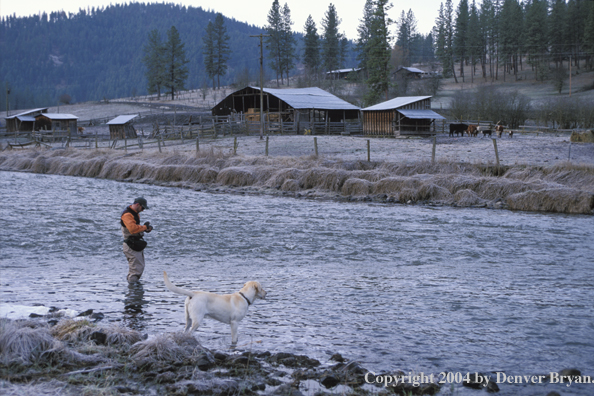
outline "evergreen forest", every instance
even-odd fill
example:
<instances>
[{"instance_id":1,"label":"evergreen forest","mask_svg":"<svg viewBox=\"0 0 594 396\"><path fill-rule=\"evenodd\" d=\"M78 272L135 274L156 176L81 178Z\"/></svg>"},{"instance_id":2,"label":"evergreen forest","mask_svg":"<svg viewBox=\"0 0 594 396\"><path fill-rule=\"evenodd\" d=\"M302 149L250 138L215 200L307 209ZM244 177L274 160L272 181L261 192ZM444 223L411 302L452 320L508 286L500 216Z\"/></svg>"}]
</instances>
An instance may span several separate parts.
<instances>
[{"instance_id":1,"label":"evergreen forest","mask_svg":"<svg viewBox=\"0 0 594 396\"><path fill-rule=\"evenodd\" d=\"M171 4L148 4L132 3L124 5L113 5L104 8L81 10L76 14L57 13L45 14L28 17L7 17L0 20L0 83L3 89L0 98L0 109L6 109L6 88L10 89L10 109L19 109L57 105L60 98L69 97L72 103L143 95L147 93L146 67L142 60L150 31L157 30L164 39L171 27L175 26L185 47L188 63L188 74L185 89L196 89L209 84L210 80L203 63L203 37L209 21L215 22L216 12L202 9ZM231 19L225 18L231 56L227 64L227 73L221 77L221 85L235 82L239 75L249 75L254 82L259 74L259 40L250 36L266 32L261 28Z\"/></svg>"}]
</instances>

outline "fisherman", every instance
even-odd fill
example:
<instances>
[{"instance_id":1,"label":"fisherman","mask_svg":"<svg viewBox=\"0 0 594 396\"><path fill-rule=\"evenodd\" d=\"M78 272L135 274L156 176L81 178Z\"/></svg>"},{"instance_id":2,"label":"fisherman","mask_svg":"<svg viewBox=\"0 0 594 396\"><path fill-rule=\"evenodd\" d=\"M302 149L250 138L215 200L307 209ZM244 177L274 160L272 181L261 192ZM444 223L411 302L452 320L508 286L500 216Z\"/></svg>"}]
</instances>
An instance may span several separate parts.
<instances>
[{"instance_id":1,"label":"fisherman","mask_svg":"<svg viewBox=\"0 0 594 396\"><path fill-rule=\"evenodd\" d=\"M153 228L147 220L144 225L140 225L140 220L139 213L149 208L145 198L140 197L135 199L133 205L127 206L121 215L121 230L124 238L123 251L128 261L129 267L129 272L127 276L127 280L130 284L138 282L143 273L145 266L145 260L143 251L147 244L143 237L145 232L150 233Z\"/></svg>"}]
</instances>

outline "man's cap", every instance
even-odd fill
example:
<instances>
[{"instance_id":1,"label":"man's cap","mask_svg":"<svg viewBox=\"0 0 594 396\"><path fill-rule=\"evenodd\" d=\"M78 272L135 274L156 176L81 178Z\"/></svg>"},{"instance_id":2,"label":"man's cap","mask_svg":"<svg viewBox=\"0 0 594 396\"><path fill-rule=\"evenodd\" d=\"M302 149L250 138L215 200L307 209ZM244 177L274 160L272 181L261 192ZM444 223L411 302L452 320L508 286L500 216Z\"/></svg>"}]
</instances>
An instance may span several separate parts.
<instances>
[{"instance_id":1,"label":"man's cap","mask_svg":"<svg viewBox=\"0 0 594 396\"><path fill-rule=\"evenodd\" d=\"M144 210L149 209L146 198L140 197L138 199L137 197L134 201L135 205L137 203L141 205Z\"/></svg>"}]
</instances>

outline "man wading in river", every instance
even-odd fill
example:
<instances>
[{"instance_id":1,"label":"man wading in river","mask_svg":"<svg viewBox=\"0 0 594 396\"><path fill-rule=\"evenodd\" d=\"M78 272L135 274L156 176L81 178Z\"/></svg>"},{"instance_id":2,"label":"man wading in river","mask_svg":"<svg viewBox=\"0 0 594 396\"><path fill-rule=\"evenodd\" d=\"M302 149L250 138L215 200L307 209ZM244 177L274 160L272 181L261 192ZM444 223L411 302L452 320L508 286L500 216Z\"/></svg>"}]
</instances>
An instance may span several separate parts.
<instances>
[{"instance_id":1,"label":"man wading in river","mask_svg":"<svg viewBox=\"0 0 594 396\"><path fill-rule=\"evenodd\" d=\"M123 251L129 263L129 272L127 276L128 283L134 283L139 280L144 271L145 263L143 251L147 244L143 238L145 232L150 233L153 228L147 220L144 225L140 225L140 220L139 213L148 208L146 198L140 197L135 199L133 204L127 207L121 214L121 228L124 239L123 247Z\"/></svg>"}]
</instances>

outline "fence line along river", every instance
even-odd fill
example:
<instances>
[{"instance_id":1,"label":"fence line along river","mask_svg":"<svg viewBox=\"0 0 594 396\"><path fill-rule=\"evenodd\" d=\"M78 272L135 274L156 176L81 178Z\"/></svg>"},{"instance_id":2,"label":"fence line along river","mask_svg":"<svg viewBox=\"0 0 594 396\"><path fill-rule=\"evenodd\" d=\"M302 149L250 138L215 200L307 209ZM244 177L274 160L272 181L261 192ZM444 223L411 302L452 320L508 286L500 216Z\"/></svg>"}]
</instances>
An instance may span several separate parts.
<instances>
[{"instance_id":1,"label":"fence line along river","mask_svg":"<svg viewBox=\"0 0 594 396\"><path fill-rule=\"evenodd\" d=\"M166 270L174 284L191 289L227 293L236 291L248 280L259 280L268 292L267 300L254 305L240 325L239 344L253 342L251 349L304 354L325 361L336 351L372 370L414 370L418 372L484 372L501 371L515 375L544 374L574 367L591 376L594 365L594 229L591 216L524 213L496 210L352 203L259 196L204 193L190 190L85 178L0 171L1 302L25 305L37 304L82 310L91 308L105 314L104 321L117 322L153 335L183 329L183 297L166 290L161 273ZM129 288L125 280L127 270L118 223L120 212L135 196L146 196L151 209L141 214L142 221L150 220L156 230L148 235L147 264L141 287ZM229 347L229 326L207 319L196 335L202 344L212 349ZM588 394L594 385L563 387L563 394ZM529 387L515 387L511 394L532 394Z\"/></svg>"}]
</instances>

